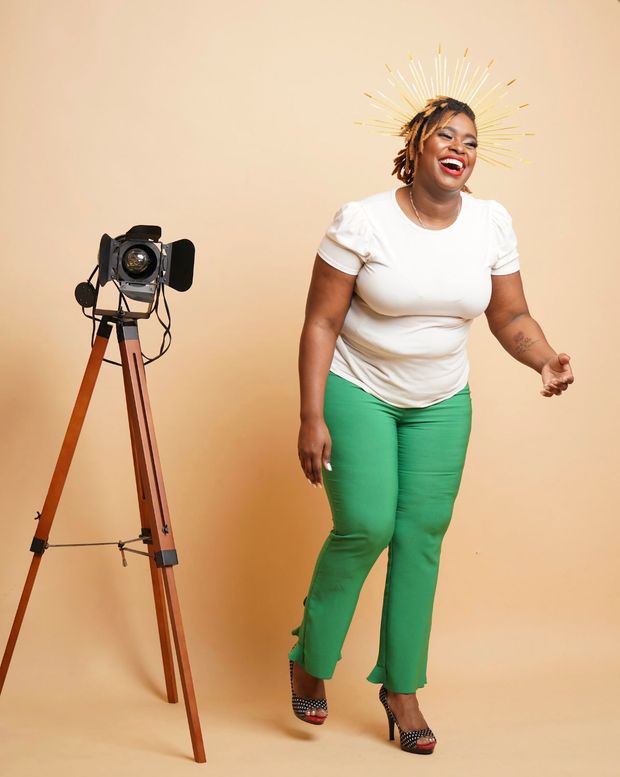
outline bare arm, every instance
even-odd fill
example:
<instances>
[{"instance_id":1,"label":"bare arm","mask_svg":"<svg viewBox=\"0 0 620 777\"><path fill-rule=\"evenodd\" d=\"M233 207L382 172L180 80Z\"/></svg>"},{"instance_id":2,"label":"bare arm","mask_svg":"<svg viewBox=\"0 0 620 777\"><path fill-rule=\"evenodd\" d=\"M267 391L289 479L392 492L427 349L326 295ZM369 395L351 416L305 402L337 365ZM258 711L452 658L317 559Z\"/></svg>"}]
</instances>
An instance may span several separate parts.
<instances>
[{"instance_id":1,"label":"bare arm","mask_svg":"<svg viewBox=\"0 0 620 777\"><path fill-rule=\"evenodd\" d=\"M544 364L551 358L557 354L547 341L541 327L531 316L525 298L520 271L506 275L492 275L493 290L490 303L485 312L490 330L507 352L516 359L540 373Z\"/></svg>"},{"instance_id":2,"label":"bare arm","mask_svg":"<svg viewBox=\"0 0 620 777\"><path fill-rule=\"evenodd\" d=\"M531 316L525 299L520 272L510 274L491 276L493 286L490 304L485 312L490 330L507 352L520 362L536 370L541 376L544 385L540 393L547 397L562 394L574 380L569 355L563 352L557 353L547 341L540 325Z\"/></svg>"},{"instance_id":3,"label":"bare arm","mask_svg":"<svg viewBox=\"0 0 620 777\"><path fill-rule=\"evenodd\" d=\"M322 485L322 461L329 458L331 451L331 441L323 417L323 409L325 385L337 338L351 302L356 276L337 269L325 262L317 253L306 303L305 319L301 334L299 351L300 417L299 455L301 464L308 479L315 485Z\"/></svg>"}]
</instances>

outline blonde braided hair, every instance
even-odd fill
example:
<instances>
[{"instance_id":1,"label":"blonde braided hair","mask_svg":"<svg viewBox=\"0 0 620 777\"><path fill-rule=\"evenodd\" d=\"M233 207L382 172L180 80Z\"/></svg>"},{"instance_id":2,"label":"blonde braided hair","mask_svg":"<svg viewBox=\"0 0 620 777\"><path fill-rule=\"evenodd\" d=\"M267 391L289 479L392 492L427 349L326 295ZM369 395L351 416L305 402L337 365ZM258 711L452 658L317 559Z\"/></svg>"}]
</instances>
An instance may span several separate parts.
<instances>
[{"instance_id":1,"label":"blonde braided hair","mask_svg":"<svg viewBox=\"0 0 620 777\"><path fill-rule=\"evenodd\" d=\"M405 139L405 145L394 159L394 168L392 175L396 174L397 178L407 185L412 184L415 173L415 167L418 155L422 153L425 141L435 131L446 125L451 118L458 113L465 113L475 124L475 115L471 108L466 103L444 96L439 96L427 100L425 107L403 126L400 133ZM462 190L471 194L470 189L464 184Z\"/></svg>"}]
</instances>

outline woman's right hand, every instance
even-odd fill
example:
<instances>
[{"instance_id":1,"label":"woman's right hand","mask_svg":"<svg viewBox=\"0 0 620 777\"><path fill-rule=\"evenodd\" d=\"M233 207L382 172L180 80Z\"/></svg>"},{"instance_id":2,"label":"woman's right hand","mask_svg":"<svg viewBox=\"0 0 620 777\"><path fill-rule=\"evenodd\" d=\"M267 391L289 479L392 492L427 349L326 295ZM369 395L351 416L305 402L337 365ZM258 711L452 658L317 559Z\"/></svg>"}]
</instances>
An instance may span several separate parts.
<instances>
[{"instance_id":1,"label":"woman's right hand","mask_svg":"<svg viewBox=\"0 0 620 777\"><path fill-rule=\"evenodd\" d=\"M301 421L298 440L298 453L301 466L309 482L316 487L322 487L322 466L331 471L331 465L330 460L332 443L328 427L323 419Z\"/></svg>"}]
</instances>

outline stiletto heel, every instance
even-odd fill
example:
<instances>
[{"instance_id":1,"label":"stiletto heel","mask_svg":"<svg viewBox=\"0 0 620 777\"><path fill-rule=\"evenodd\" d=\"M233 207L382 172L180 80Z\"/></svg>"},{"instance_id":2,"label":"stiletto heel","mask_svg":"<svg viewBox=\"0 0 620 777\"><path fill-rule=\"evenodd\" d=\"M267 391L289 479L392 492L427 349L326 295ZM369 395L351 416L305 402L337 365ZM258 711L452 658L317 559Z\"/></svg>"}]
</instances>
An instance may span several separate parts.
<instances>
[{"instance_id":1,"label":"stiletto heel","mask_svg":"<svg viewBox=\"0 0 620 777\"><path fill-rule=\"evenodd\" d=\"M393 741L395 737L394 736L394 721L388 714L389 739L391 741Z\"/></svg>"},{"instance_id":2,"label":"stiletto heel","mask_svg":"<svg viewBox=\"0 0 620 777\"><path fill-rule=\"evenodd\" d=\"M387 697L387 690L383 684L379 691L379 698L385 709L388 718L389 730L389 739L394 741L394 723L398 727L400 736L400 746L404 751L420 754L431 754L434 750L437 741L435 736L430 728L426 728L411 730L402 730L397 719L388 702ZM418 743L418 739L425 736L432 737L436 741L427 743Z\"/></svg>"},{"instance_id":3,"label":"stiletto heel","mask_svg":"<svg viewBox=\"0 0 620 777\"><path fill-rule=\"evenodd\" d=\"M321 698L310 698L299 696L293 691L293 673L294 661L289 658L291 692L292 698L292 708L296 717L305 722L317 725L322 725L325 721L328 715L322 716L312 715L308 714L308 710L315 709L321 709L328 713L327 699L323 697Z\"/></svg>"}]
</instances>

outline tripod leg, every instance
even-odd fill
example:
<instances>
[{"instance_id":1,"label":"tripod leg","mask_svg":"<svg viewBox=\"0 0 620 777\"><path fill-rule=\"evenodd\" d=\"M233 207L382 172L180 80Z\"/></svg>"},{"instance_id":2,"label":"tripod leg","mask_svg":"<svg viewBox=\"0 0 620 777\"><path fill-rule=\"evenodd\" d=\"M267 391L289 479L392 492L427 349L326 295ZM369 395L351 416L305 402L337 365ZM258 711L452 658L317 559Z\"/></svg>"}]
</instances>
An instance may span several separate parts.
<instances>
[{"instance_id":1,"label":"tripod leg","mask_svg":"<svg viewBox=\"0 0 620 777\"><path fill-rule=\"evenodd\" d=\"M112 328L108 320L104 318L100 323L68 426L60 451L34 538L30 549L34 554L0 667L0 693L3 687L32 589L36 578L42 555L45 550L50 531L79 437L109 340Z\"/></svg>"},{"instance_id":2,"label":"tripod leg","mask_svg":"<svg viewBox=\"0 0 620 777\"><path fill-rule=\"evenodd\" d=\"M19 633L29 599L36 577L42 555L34 555L32 559L30 567L22 593L9 637L0 669L0 691L2 690L14 649Z\"/></svg>"},{"instance_id":3,"label":"tripod leg","mask_svg":"<svg viewBox=\"0 0 620 777\"><path fill-rule=\"evenodd\" d=\"M138 460L142 486L149 507L146 512L151 520L151 533L155 562L162 570L170 619L175 645L194 756L196 762L205 763L206 759L189 660L172 566L178 563L173 537L147 388L145 373L136 323L123 322L117 326L129 416L134 430L135 449Z\"/></svg>"},{"instance_id":4,"label":"tripod leg","mask_svg":"<svg viewBox=\"0 0 620 777\"><path fill-rule=\"evenodd\" d=\"M161 571L157 567L154 559L150 557L149 562L158 628L168 703L178 703L178 696L170 636L166 607L164 586Z\"/></svg>"},{"instance_id":5,"label":"tripod leg","mask_svg":"<svg viewBox=\"0 0 620 777\"><path fill-rule=\"evenodd\" d=\"M183 690L186 710L195 760L201 763L207 762L201 732L197 704L194 692L193 683L181 615L173 568L169 565L162 569L175 644L181 682Z\"/></svg>"},{"instance_id":6,"label":"tripod leg","mask_svg":"<svg viewBox=\"0 0 620 777\"><path fill-rule=\"evenodd\" d=\"M149 563L159 637L164 671L167 699L171 703L178 703L178 697L172 652L172 648L166 610L165 595L163 581L160 571L151 555L149 559ZM148 534L153 521L149 513L149 504L143 487L136 441L136 433L132 419L131 413L128 407L130 433L137 491L141 519L142 535Z\"/></svg>"}]
</instances>

